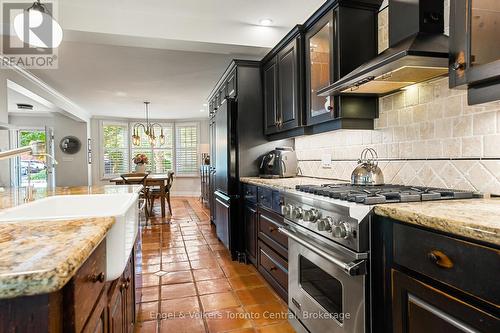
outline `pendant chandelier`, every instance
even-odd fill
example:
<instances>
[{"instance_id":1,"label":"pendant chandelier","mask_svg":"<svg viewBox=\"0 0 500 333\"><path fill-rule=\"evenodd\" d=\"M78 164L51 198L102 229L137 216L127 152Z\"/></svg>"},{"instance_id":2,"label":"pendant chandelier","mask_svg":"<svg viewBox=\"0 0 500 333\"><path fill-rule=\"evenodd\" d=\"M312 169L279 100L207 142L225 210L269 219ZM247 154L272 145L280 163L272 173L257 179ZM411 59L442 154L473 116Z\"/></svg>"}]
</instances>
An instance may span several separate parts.
<instances>
[{"instance_id":1,"label":"pendant chandelier","mask_svg":"<svg viewBox=\"0 0 500 333\"><path fill-rule=\"evenodd\" d=\"M146 114L145 123L137 123L133 125L132 142L134 146L140 146L142 139L139 133L139 129L142 127L144 133L147 137L150 145L154 147L156 144L157 138L154 131L155 127L160 128L159 145L161 146L165 144L165 138L163 128L159 123L151 123L149 117L149 108L150 102L145 100L145 112Z\"/></svg>"}]
</instances>

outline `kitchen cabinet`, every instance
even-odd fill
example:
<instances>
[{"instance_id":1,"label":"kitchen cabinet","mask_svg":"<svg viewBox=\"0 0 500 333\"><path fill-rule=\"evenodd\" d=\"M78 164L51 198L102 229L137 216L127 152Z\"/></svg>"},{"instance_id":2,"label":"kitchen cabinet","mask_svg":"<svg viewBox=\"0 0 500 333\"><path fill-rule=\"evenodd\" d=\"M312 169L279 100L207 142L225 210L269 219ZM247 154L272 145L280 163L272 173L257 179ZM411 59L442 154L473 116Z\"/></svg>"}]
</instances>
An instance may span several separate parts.
<instances>
[{"instance_id":1,"label":"kitchen cabinet","mask_svg":"<svg viewBox=\"0 0 500 333\"><path fill-rule=\"evenodd\" d=\"M374 331L395 332L493 332L500 331L500 318L497 313L500 302L500 287L498 283L498 263L499 249L491 246L457 238L430 230L411 226L388 218L376 217L372 227L371 243L372 263L372 326Z\"/></svg>"},{"instance_id":2,"label":"kitchen cabinet","mask_svg":"<svg viewBox=\"0 0 500 333\"><path fill-rule=\"evenodd\" d=\"M318 15L314 15L304 24L305 34L304 42L305 46L306 120L308 126L324 123L331 122L329 128L324 125L313 128L312 132L317 133L328 129L347 128L353 128L368 129L373 126L372 119L377 117L378 108L377 98L365 96L366 97L349 98L345 96L318 96L318 92L336 81L376 55L376 44L375 17L376 7L360 3L353 5L340 1L332 6L326 7L326 11Z\"/></svg>"},{"instance_id":3,"label":"kitchen cabinet","mask_svg":"<svg viewBox=\"0 0 500 333\"><path fill-rule=\"evenodd\" d=\"M303 38L301 26L296 26L263 60L262 70L263 92L265 122L264 126L265 134L268 135L295 129L303 125L302 84L302 74Z\"/></svg>"},{"instance_id":4,"label":"kitchen cabinet","mask_svg":"<svg viewBox=\"0 0 500 333\"><path fill-rule=\"evenodd\" d=\"M468 87L468 104L472 105L500 99L500 44L498 40L500 33L500 2L491 0L451 0L450 5L450 61L449 80L450 88L463 87Z\"/></svg>"},{"instance_id":5,"label":"kitchen cabinet","mask_svg":"<svg viewBox=\"0 0 500 333\"><path fill-rule=\"evenodd\" d=\"M256 266L257 262L257 212L256 205L252 203L247 201L244 206L243 210L243 216L245 227L245 251L247 259Z\"/></svg>"},{"instance_id":6,"label":"kitchen cabinet","mask_svg":"<svg viewBox=\"0 0 500 333\"><path fill-rule=\"evenodd\" d=\"M106 254L106 244L105 240L98 245L94 251L65 286L60 290L53 293L0 300L0 332L48 332L55 333L62 332L69 333L73 332L96 333L133 332L135 320L135 288L134 277L135 267L134 256L135 248L131 255L128 263L121 277L111 282L105 282Z\"/></svg>"},{"instance_id":7,"label":"kitchen cabinet","mask_svg":"<svg viewBox=\"0 0 500 333\"><path fill-rule=\"evenodd\" d=\"M210 154L209 179L209 193L208 195L210 211L210 221L215 224L215 199L214 195L215 191L215 178L216 162L215 158L216 154L216 126L214 117L212 116L209 121L209 138ZM212 103L216 103L213 100ZM214 113L216 112L214 109Z\"/></svg>"},{"instance_id":8,"label":"kitchen cabinet","mask_svg":"<svg viewBox=\"0 0 500 333\"><path fill-rule=\"evenodd\" d=\"M245 250L247 258L258 270L280 297L287 301L288 279L288 240L286 236L278 231L278 228L284 224L284 219L281 213L281 206L283 202L279 191L263 186L258 186L247 184L243 184L242 188L243 214L245 229Z\"/></svg>"},{"instance_id":9,"label":"kitchen cabinet","mask_svg":"<svg viewBox=\"0 0 500 333\"><path fill-rule=\"evenodd\" d=\"M135 287L133 254L130 258L128 263L122 276L111 283L108 296L108 303L109 333L121 332L128 333L132 333L134 330L135 314Z\"/></svg>"}]
</instances>

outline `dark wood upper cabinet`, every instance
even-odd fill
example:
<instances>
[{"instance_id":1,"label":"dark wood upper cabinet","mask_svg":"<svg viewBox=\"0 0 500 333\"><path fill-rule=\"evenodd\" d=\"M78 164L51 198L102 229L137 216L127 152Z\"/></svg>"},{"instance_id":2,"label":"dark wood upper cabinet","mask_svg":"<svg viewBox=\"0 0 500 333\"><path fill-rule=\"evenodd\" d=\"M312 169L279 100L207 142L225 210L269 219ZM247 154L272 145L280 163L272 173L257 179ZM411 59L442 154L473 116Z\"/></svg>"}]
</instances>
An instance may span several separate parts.
<instances>
[{"instance_id":1,"label":"dark wood upper cabinet","mask_svg":"<svg viewBox=\"0 0 500 333\"><path fill-rule=\"evenodd\" d=\"M303 36L301 30L301 26L297 26L264 58L262 66L262 75L265 122L264 130L267 135L288 131L303 126L302 85L303 80L302 69L303 50L302 43Z\"/></svg>"},{"instance_id":2,"label":"dark wood upper cabinet","mask_svg":"<svg viewBox=\"0 0 500 333\"><path fill-rule=\"evenodd\" d=\"M334 115L333 98L327 97L322 97L317 95L317 91L327 86L334 80L334 33L335 12L331 10L312 26L305 35L306 83L306 107L307 123L312 124L327 120L333 119Z\"/></svg>"},{"instance_id":3,"label":"dark wood upper cabinet","mask_svg":"<svg viewBox=\"0 0 500 333\"><path fill-rule=\"evenodd\" d=\"M282 131L288 130L299 126L300 113L299 102L299 63L298 65L299 42L298 37L290 42L287 46L280 51L277 56L278 74L278 122L279 130Z\"/></svg>"},{"instance_id":4,"label":"dark wood upper cabinet","mask_svg":"<svg viewBox=\"0 0 500 333\"><path fill-rule=\"evenodd\" d=\"M278 119L277 114L277 62L275 57L267 62L263 67L262 71L263 79L263 95L265 115L264 122L264 129L266 134L271 134L277 132L278 128L277 123Z\"/></svg>"},{"instance_id":5,"label":"dark wood upper cabinet","mask_svg":"<svg viewBox=\"0 0 500 333\"><path fill-rule=\"evenodd\" d=\"M450 88L463 86L468 88L468 104L472 105L500 99L500 45L498 41L500 33L500 2L492 0L451 0L450 5L450 76L449 80Z\"/></svg>"}]
</instances>

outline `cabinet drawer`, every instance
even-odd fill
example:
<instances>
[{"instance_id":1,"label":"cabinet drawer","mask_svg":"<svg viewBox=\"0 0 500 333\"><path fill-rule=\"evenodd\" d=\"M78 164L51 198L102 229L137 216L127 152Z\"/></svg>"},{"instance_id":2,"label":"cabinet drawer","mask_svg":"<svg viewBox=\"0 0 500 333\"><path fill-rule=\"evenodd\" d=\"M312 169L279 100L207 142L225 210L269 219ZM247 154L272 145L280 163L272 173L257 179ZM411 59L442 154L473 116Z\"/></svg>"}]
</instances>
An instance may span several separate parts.
<instances>
[{"instance_id":1,"label":"cabinet drawer","mask_svg":"<svg viewBox=\"0 0 500 333\"><path fill-rule=\"evenodd\" d=\"M272 193L273 191L271 189L263 187L258 187L258 200L259 204L269 209L272 209Z\"/></svg>"},{"instance_id":2,"label":"cabinet drawer","mask_svg":"<svg viewBox=\"0 0 500 333\"><path fill-rule=\"evenodd\" d=\"M250 202L255 203L257 202L257 187L254 185L247 184L243 184L243 195L244 199Z\"/></svg>"},{"instance_id":3,"label":"cabinet drawer","mask_svg":"<svg viewBox=\"0 0 500 333\"><path fill-rule=\"evenodd\" d=\"M278 293L283 299L287 300L288 280L288 262L261 241L259 241L259 256L258 260L259 264L259 270L265 278Z\"/></svg>"},{"instance_id":4,"label":"cabinet drawer","mask_svg":"<svg viewBox=\"0 0 500 333\"><path fill-rule=\"evenodd\" d=\"M259 238L266 242L271 246L279 253L283 256L287 257L288 242L288 238L282 233L278 232L278 228L283 225L282 217L270 212L260 209L258 216L258 230Z\"/></svg>"},{"instance_id":5,"label":"cabinet drawer","mask_svg":"<svg viewBox=\"0 0 500 333\"><path fill-rule=\"evenodd\" d=\"M106 243L104 239L101 243L78 271L65 288L64 294L65 304L70 304L72 308L66 309L67 317L64 318L65 332L67 328L74 328L75 332L80 332L83 328L93 309L105 285L106 261Z\"/></svg>"},{"instance_id":6,"label":"cabinet drawer","mask_svg":"<svg viewBox=\"0 0 500 333\"><path fill-rule=\"evenodd\" d=\"M394 252L394 262L438 281L459 289L498 306L500 302L500 284L498 283L500 251L494 249L431 232L395 223L393 236Z\"/></svg>"}]
</instances>

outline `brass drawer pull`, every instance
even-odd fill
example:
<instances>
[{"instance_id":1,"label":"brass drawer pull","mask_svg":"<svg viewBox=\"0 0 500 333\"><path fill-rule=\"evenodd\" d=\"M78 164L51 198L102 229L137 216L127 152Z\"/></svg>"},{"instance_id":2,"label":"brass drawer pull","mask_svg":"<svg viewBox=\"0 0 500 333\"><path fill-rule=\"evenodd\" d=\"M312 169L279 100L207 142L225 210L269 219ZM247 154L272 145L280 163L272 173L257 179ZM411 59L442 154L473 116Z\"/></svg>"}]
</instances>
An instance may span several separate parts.
<instances>
[{"instance_id":1,"label":"brass drawer pull","mask_svg":"<svg viewBox=\"0 0 500 333\"><path fill-rule=\"evenodd\" d=\"M277 267L275 266L271 266L273 267L269 267L271 268L269 269L271 272L277 270Z\"/></svg>"},{"instance_id":2,"label":"brass drawer pull","mask_svg":"<svg viewBox=\"0 0 500 333\"><path fill-rule=\"evenodd\" d=\"M93 274L89 276L89 280L94 283L99 282L103 283L105 280L105 274L102 272L101 272L97 274Z\"/></svg>"},{"instance_id":3,"label":"brass drawer pull","mask_svg":"<svg viewBox=\"0 0 500 333\"><path fill-rule=\"evenodd\" d=\"M269 232L273 233L274 232L278 230L276 227L269 226L268 228Z\"/></svg>"},{"instance_id":4,"label":"brass drawer pull","mask_svg":"<svg viewBox=\"0 0 500 333\"><path fill-rule=\"evenodd\" d=\"M450 258L445 254L442 252L438 250L433 250L427 255L429 259L430 260L438 266L442 268L446 268L448 269L453 267L454 265Z\"/></svg>"}]
</instances>

